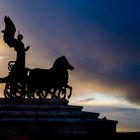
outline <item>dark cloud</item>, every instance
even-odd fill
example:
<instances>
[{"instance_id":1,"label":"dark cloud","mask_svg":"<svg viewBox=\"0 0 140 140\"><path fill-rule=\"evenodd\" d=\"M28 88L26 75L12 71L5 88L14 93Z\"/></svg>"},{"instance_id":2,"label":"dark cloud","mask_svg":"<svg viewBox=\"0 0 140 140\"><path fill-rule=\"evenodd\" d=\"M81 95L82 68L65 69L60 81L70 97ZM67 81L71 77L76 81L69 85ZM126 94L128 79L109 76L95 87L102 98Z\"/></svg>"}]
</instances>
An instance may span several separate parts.
<instances>
[{"instance_id":1,"label":"dark cloud","mask_svg":"<svg viewBox=\"0 0 140 140\"><path fill-rule=\"evenodd\" d=\"M103 8L99 13L98 8L96 14L97 19L95 18L95 14L92 10L84 17L88 17L84 23L83 20L77 18L77 22L79 22L79 26L76 26L78 30L75 30L81 34L77 34L78 38L73 39L75 42L74 47L68 49L75 62L83 73L83 78L88 77L88 79L96 81L97 80L109 87L115 87L124 90L125 94L123 95L128 99L133 102L140 103L140 87L139 89L140 81L140 40L139 42L140 34L140 18L139 14L140 11L137 5L140 2L136 1L126 2L114 1L116 2L104 3ZM113 6L112 10L107 9L108 5ZM95 26L95 22L99 22L99 26ZM66 42L70 42L69 38ZM92 25L87 23L93 23ZM90 12L91 15L89 16ZM92 16L93 13L93 17Z\"/></svg>"}]
</instances>

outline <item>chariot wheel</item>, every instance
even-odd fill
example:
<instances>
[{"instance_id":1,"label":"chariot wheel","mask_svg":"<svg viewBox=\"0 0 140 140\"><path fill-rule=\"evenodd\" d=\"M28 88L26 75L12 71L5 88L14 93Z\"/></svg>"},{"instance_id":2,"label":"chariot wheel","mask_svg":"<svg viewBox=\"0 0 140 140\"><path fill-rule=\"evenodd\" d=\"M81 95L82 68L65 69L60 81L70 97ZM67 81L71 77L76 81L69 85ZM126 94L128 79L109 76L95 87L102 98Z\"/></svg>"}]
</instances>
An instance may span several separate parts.
<instances>
[{"instance_id":1,"label":"chariot wheel","mask_svg":"<svg viewBox=\"0 0 140 140\"><path fill-rule=\"evenodd\" d=\"M5 98L24 98L25 96L25 90L22 85L21 83L15 83L17 84L13 83L15 84L11 83L6 83L4 91L4 94Z\"/></svg>"},{"instance_id":2,"label":"chariot wheel","mask_svg":"<svg viewBox=\"0 0 140 140\"><path fill-rule=\"evenodd\" d=\"M5 98L12 98L11 89L12 88L10 83L6 83L4 91L4 94Z\"/></svg>"}]
</instances>

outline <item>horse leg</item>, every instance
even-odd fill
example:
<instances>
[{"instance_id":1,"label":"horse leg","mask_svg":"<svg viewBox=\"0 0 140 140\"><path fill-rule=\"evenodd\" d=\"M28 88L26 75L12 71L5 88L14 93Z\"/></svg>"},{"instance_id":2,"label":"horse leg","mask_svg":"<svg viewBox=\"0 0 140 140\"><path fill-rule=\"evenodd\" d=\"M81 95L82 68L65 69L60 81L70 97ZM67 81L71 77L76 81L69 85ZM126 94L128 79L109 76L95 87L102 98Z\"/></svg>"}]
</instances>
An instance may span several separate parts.
<instances>
[{"instance_id":1,"label":"horse leg","mask_svg":"<svg viewBox=\"0 0 140 140\"><path fill-rule=\"evenodd\" d=\"M63 87L57 89L60 91L58 93L58 98L61 99L60 93L63 92Z\"/></svg>"},{"instance_id":2,"label":"horse leg","mask_svg":"<svg viewBox=\"0 0 140 140\"><path fill-rule=\"evenodd\" d=\"M30 88L28 88L27 95L28 98L32 98L34 93L34 89Z\"/></svg>"},{"instance_id":3,"label":"horse leg","mask_svg":"<svg viewBox=\"0 0 140 140\"><path fill-rule=\"evenodd\" d=\"M63 98L64 100L66 97L66 87L63 87L62 90L62 94L64 95Z\"/></svg>"},{"instance_id":4,"label":"horse leg","mask_svg":"<svg viewBox=\"0 0 140 140\"><path fill-rule=\"evenodd\" d=\"M57 90L57 88L54 88L53 90L51 99L57 99L59 97L55 95Z\"/></svg>"},{"instance_id":5,"label":"horse leg","mask_svg":"<svg viewBox=\"0 0 140 140\"><path fill-rule=\"evenodd\" d=\"M46 89L45 89L43 90L42 90L41 94L42 92L41 96L42 94L42 98L46 99L48 95L48 94L50 91Z\"/></svg>"},{"instance_id":6,"label":"horse leg","mask_svg":"<svg viewBox=\"0 0 140 140\"><path fill-rule=\"evenodd\" d=\"M67 84L66 88L69 88L70 92L69 91L68 99L71 97L72 93L72 87L68 85Z\"/></svg>"},{"instance_id":7,"label":"horse leg","mask_svg":"<svg viewBox=\"0 0 140 140\"><path fill-rule=\"evenodd\" d=\"M42 97L45 99L46 99L49 93L52 94L53 94L51 90L50 89L50 88L42 90L46 93L41 95L43 96ZM51 96L51 98L52 98L52 97Z\"/></svg>"},{"instance_id":8,"label":"horse leg","mask_svg":"<svg viewBox=\"0 0 140 140\"><path fill-rule=\"evenodd\" d=\"M41 100L43 98L42 95L42 90L38 89L40 90L36 90L37 97L38 96Z\"/></svg>"}]
</instances>

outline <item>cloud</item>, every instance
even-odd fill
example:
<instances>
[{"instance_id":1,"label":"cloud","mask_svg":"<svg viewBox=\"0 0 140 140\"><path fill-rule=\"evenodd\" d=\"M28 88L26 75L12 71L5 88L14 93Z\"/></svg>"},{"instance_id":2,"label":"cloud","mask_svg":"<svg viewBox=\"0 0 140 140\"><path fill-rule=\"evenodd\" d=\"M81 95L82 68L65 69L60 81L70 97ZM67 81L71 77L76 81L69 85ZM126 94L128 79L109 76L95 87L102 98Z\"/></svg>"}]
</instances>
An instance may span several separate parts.
<instances>
[{"instance_id":1,"label":"cloud","mask_svg":"<svg viewBox=\"0 0 140 140\"><path fill-rule=\"evenodd\" d=\"M82 100L76 101L79 102L90 102L96 100L93 98L87 98Z\"/></svg>"}]
</instances>

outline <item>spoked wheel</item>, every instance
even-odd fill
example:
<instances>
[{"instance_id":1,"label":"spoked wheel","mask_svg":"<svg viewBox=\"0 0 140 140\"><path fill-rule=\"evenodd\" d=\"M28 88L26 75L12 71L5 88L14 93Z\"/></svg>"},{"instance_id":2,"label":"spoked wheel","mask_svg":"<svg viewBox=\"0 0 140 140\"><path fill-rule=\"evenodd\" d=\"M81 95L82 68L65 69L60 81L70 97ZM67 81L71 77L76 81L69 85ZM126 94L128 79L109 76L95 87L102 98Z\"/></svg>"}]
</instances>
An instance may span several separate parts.
<instances>
[{"instance_id":1,"label":"spoked wheel","mask_svg":"<svg viewBox=\"0 0 140 140\"><path fill-rule=\"evenodd\" d=\"M5 98L24 98L25 96L25 87L22 87L24 86L20 83L15 83L17 84L13 83L6 83L4 91L4 94Z\"/></svg>"},{"instance_id":2,"label":"spoked wheel","mask_svg":"<svg viewBox=\"0 0 140 140\"><path fill-rule=\"evenodd\" d=\"M15 98L25 98L26 89L25 84L19 83L17 85L15 96Z\"/></svg>"},{"instance_id":3,"label":"spoked wheel","mask_svg":"<svg viewBox=\"0 0 140 140\"><path fill-rule=\"evenodd\" d=\"M4 94L5 98L12 98L13 95L11 93L12 86L11 83L6 83L4 91Z\"/></svg>"}]
</instances>

